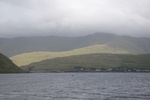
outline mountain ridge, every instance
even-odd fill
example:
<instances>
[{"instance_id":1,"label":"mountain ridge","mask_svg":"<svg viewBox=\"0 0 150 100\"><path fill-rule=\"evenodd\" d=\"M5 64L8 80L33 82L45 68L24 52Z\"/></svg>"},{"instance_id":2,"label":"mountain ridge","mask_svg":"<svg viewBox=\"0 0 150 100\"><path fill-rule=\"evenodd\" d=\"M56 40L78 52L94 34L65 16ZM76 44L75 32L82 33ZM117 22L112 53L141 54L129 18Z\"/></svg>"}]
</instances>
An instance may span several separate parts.
<instances>
[{"instance_id":1,"label":"mountain ridge","mask_svg":"<svg viewBox=\"0 0 150 100\"><path fill-rule=\"evenodd\" d=\"M76 37L63 37L57 36L39 37L22 37L9 39L7 38L0 38L0 52L1 52L9 57L11 57L19 54L33 52L41 51L46 52L48 51L53 52L57 52L70 51L76 49L85 47L97 44L110 46L108 47L113 48L118 48L123 50L127 50L131 52L146 53L150 53L150 38L139 38L127 36L120 36L112 34L106 33L102 33L98 32L100 33L91 34L86 36Z\"/></svg>"}]
</instances>

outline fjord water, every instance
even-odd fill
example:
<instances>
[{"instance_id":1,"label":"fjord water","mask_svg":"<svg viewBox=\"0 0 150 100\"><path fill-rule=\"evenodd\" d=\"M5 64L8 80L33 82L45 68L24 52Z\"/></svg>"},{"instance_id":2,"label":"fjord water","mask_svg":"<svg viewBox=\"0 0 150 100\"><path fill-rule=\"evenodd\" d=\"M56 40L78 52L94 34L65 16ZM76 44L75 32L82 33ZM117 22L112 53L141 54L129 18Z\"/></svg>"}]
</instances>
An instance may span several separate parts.
<instances>
[{"instance_id":1,"label":"fjord water","mask_svg":"<svg viewBox=\"0 0 150 100\"><path fill-rule=\"evenodd\" d=\"M148 73L34 73L32 74L1 74L0 77L0 100L150 100L150 74Z\"/></svg>"}]
</instances>

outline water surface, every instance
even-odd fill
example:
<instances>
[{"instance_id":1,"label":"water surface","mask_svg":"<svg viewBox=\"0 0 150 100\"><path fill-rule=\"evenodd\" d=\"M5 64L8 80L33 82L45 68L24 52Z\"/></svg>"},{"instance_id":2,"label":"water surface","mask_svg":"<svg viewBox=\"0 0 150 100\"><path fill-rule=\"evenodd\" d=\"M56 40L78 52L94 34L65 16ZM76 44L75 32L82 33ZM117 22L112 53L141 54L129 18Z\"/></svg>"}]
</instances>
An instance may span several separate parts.
<instances>
[{"instance_id":1,"label":"water surface","mask_svg":"<svg viewBox=\"0 0 150 100\"><path fill-rule=\"evenodd\" d=\"M0 74L0 100L150 100L150 74L148 73L35 73L31 74Z\"/></svg>"}]
</instances>

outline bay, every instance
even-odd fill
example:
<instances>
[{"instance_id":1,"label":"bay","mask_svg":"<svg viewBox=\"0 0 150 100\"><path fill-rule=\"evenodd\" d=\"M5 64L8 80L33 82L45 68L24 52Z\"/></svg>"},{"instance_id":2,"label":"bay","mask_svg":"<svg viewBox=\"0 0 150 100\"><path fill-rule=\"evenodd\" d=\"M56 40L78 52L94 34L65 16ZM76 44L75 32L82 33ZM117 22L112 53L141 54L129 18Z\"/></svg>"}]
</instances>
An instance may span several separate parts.
<instances>
[{"instance_id":1,"label":"bay","mask_svg":"<svg viewBox=\"0 0 150 100\"><path fill-rule=\"evenodd\" d=\"M0 100L150 100L150 74L148 73L31 73L27 74L0 74Z\"/></svg>"}]
</instances>

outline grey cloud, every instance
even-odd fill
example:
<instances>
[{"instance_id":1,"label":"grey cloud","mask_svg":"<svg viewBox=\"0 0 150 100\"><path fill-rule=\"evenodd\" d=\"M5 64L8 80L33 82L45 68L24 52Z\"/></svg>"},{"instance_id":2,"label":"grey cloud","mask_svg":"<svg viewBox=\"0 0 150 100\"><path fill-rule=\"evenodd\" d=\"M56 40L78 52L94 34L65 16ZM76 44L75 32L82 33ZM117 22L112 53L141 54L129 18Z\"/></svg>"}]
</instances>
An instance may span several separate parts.
<instances>
[{"instance_id":1,"label":"grey cloud","mask_svg":"<svg viewBox=\"0 0 150 100\"><path fill-rule=\"evenodd\" d=\"M126 35L137 36L149 36L150 38L150 28L149 30L150 22L150 13L149 15L150 9L150 1L148 0L0 0L0 37L5 36L12 37L21 36L54 35L63 35L76 36L90 34L97 32L107 32Z\"/></svg>"}]
</instances>

